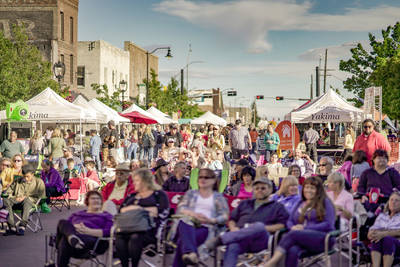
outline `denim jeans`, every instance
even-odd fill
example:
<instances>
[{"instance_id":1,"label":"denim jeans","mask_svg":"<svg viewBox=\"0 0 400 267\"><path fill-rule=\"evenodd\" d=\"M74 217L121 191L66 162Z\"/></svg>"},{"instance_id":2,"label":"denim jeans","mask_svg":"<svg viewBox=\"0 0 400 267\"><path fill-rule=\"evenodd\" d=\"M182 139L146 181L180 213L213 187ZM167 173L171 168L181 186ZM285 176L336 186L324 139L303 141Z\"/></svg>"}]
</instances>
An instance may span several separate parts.
<instances>
[{"instance_id":1,"label":"denim jeans","mask_svg":"<svg viewBox=\"0 0 400 267\"><path fill-rule=\"evenodd\" d=\"M101 167L101 165L100 152L92 154L91 155L96 164L97 170L101 170L102 165Z\"/></svg>"},{"instance_id":2,"label":"denim jeans","mask_svg":"<svg viewBox=\"0 0 400 267\"><path fill-rule=\"evenodd\" d=\"M282 240L280 241L277 249L286 254L285 266L289 266L294 267L298 266L298 262L299 256L304 251L308 253L314 254L318 254L324 252L324 244L325 236L327 233L319 231L313 230L300 230L296 231L291 231L287 234L283 236ZM329 247L332 247L334 243L334 239L332 237L329 243Z\"/></svg>"},{"instance_id":3,"label":"denim jeans","mask_svg":"<svg viewBox=\"0 0 400 267\"><path fill-rule=\"evenodd\" d=\"M181 221L178 226L177 231L177 246L176 253L174 258L173 267L179 267L186 266L182 260L182 256L187 253L195 252L196 253L199 246L204 243L207 238L208 234L208 229L205 227L196 228Z\"/></svg>"},{"instance_id":4,"label":"denim jeans","mask_svg":"<svg viewBox=\"0 0 400 267\"><path fill-rule=\"evenodd\" d=\"M223 264L224 267L232 267L236 266L238 257L241 254L249 252L254 253L267 249L268 245L269 234L266 230L264 224L260 222L256 222L248 226L237 231L224 233L221 237L222 244L226 245L227 249L224 255L224 259Z\"/></svg>"},{"instance_id":5,"label":"denim jeans","mask_svg":"<svg viewBox=\"0 0 400 267\"><path fill-rule=\"evenodd\" d=\"M142 147L140 154L140 159L143 160L144 160L144 159L149 161L149 164L153 158L153 147Z\"/></svg>"},{"instance_id":6,"label":"denim jeans","mask_svg":"<svg viewBox=\"0 0 400 267\"><path fill-rule=\"evenodd\" d=\"M127 151L127 159L129 160L133 159L137 159L138 157L137 152L138 148L138 144L136 143L131 143L128 148Z\"/></svg>"}]
</instances>

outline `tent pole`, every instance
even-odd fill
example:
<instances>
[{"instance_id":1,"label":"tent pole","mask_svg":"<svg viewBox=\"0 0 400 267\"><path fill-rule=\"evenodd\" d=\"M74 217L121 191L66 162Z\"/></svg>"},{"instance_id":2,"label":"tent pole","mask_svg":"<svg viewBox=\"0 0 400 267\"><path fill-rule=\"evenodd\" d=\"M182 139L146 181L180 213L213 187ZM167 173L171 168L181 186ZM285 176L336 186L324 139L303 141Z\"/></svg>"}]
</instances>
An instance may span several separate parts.
<instances>
[{"instance_id":1,"label":"tent pole","mask_svg":"<svg viewBox=\"0 0 400 267\"><path fill-rule=\"evenodd\" d=\"M81 149L80 153L81 161L83 161L83 148L82 133L82 122L80 118L80 135L79 133L80 137L80 143Z\"/></svg>"},{"instance_id":2,"label":"tent pole","mask_svg":"<svg viewBox=\"0 0 400 267\"><path fill-rule=\"evenodd\" d=\"M292 122L291 120L291 124L292 140L292 152L294 156L295 146L295 138L294 133L295 131L293 126L294 126L293 120Z\"/></svg>"}]
</instances>

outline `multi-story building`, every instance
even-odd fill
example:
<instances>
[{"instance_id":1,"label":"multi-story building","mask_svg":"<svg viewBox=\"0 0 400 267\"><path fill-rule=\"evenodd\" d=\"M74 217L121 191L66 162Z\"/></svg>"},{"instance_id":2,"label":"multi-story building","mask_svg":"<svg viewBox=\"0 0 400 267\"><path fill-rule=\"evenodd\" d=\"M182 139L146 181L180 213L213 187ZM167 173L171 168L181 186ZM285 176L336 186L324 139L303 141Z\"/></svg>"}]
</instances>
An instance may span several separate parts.
<instances>
[{"instance_id":1,"label":"multi-story building","mask_svg":"<svg viewBox=\"0 0 400 267\"><path fill-rule=\"evenodd\" d=\"M146 89L145 83L143 82L146 78L147 74L147 51L144 49L129 41L124 41L124 49L129 52L130 56L130 75L128 84L131 97L138 99L141 103L146 93L145 91ZM149 54L149 79L151 79L150 70L154 70L158 76L158 57L153 54Z\"/></svg>"},{"instance_id":2,"label":"multi-story building","mask_svg":"<svg viewBox=\"0 0 400 267\"><path fill-rule=\"evenodd\" d=\"M107 85L110 96L115 90L120 89L120 82L123 81L127 82L126 88L125 92L121 95L121 100L128 100L131 95L129 90L128 90L130 82L130 58L129 53L102 40L98 40L96 41L80 41L78 44L78 60L77 83L78 92L83 94L90 99L96 97L96 92L92 89L91 84Z\"/></svg>"},{"instance_id":3,"label":"multi-story building","mask_svg":"<svg viewBox=\"0 0 400 267\"><path fill-rule=\"evenodd\" d=\"M12 25L24 25L30 41L39 48L45 59L49 61L53 64L61 60L65 65L65 74L63 80L63 85L75 90L77 82L76 76L77 66L77 38L78 12L79 0L2 0L0 3L0 28L4 33L6 37L12 38Z\"/></svg>"},{"instance_id":4,"label":"multi-story building","mask_svg":"<svg viewBox=\"0 0 400 267\"><path fill-rule=\"evenodd\" d=\"M219 89L196 89L194 90L190 90L188 93L188 97L191 98L193 103L198 104L200 110L205 111L209 111L219 116L223 116L223 105L221 93Z\"/></svg>"}]
</instances>

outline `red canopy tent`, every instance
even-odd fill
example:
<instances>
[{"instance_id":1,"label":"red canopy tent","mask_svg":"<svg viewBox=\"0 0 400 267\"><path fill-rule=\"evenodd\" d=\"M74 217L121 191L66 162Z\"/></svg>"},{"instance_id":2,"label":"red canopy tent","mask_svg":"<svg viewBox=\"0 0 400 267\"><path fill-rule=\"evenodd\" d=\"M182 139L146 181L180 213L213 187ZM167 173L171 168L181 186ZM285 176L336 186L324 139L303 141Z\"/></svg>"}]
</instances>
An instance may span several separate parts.
<instances>
[{"instance_id":1,"label":"red canopy tent","mask_svg":"<svg viewBox=\"0 0 400 267\"><path fill-rule=\"evenodd\" d=\"M123 113L119 113L119 115L120 115L129 119L130 119L131 123L140 123L149 124L153 124L157 123L157 121L140 113L136 111L132 111L132 112L124 114Z\"/></svg>"}]
</instances>

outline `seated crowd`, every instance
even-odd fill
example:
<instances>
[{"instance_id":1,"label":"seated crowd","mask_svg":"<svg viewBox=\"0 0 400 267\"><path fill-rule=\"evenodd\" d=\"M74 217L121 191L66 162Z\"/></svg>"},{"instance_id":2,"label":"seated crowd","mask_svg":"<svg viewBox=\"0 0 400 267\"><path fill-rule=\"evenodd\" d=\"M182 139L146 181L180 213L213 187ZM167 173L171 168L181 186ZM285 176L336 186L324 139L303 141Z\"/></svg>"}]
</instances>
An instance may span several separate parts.
<instances>
[{"instance_id":1,"label":"seated crowd","mask_svg":"<svg viewBox=\"0 0 400 267\"><path fill-rule=\"evenodd\" d=\"M209 135L199 131L192 143L179 138L173 126L168 138L158 146L156 138L157 156L152 159L150 150L146 149L144 159L117 163L113 155L108 155L102 163L95 157L86 156L83 163L72 155L72 149L66 148L56 160L43 159L38 177L35 169L24 162L23 154L15 154L11 159L3 158L1 162L1 186L2 194L0 203L9 215L4 225L5 235L24 235L30 211L34 205L49 203L53 197L61 196L68 191L67 185L71 178L77 178L80 182L78 203L86 205L87 209L73 214L66 220L60 220L57 229L58 266L68 266L70 258L85 255L94 245L98 237L110 237L111 226L115 226L115 257L119 259L123 267L138 266L145 246L157 243L157 230L169 218L175 218L169 229L169 239L176 247L173 263L175 267L197 264L219 247L224 245L223 266L236 266L240 255L246 253L256 253L269 248L269 238L279 231L283 233L272 257L262 262L259 266L277 266L283 263L287 266L297 266L303 255L315 255L323 252L326 234L336 229L346 231L353 216L367 212L372 215L364 222L365 238L364 242L371 252L372 266L391 266L396 257L400 257L400 193L400 173L388 165L389 159L387 151L378 148L371 155L369 166L365 151L356 150L338 171L331 157L321 157L318 163L313 161L307 153L299 149L294 151L292 160L282 163L277 153L269 153L269 163L256 166L255 161L249 153L243 155L241 159L231 160L229 153L222 151L226 140L219 137L219 127L211 128ZM148 219L144 229L129 229L117 226L127 218ZM105 240L98 242L96 253L104 253L109 246ZM16 207L22 209L22 220L16 225L13 214ZM174 204L169 200L171 195L181 195L179 202ZM236 199L240 201L237 206L229 206L229 199ZM332 237L329 241L329 248L334 247L335 241ZM130 150L130 156L138 152L135 147Z\"/></svg>"}]
</instances>

